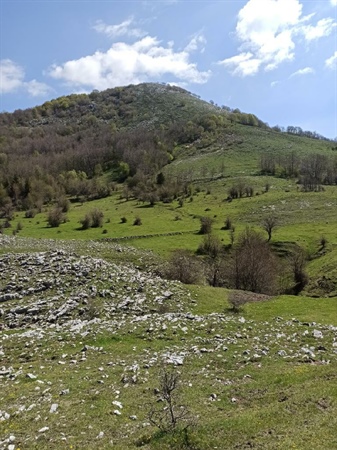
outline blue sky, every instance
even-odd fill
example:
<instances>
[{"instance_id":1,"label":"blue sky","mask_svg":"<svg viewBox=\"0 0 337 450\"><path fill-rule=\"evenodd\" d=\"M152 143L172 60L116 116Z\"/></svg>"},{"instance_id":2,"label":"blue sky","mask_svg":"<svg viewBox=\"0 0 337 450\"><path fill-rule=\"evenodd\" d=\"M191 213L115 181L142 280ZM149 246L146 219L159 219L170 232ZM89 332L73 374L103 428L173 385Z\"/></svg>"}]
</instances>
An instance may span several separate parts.
<instances>
[{"instance_id":1,"label":"blue sky","mask_svg":"<svg viewBox=\"0 0 337 450\"><path fill-rule=\"evenodd\" d=\"M253 0L195 1L191 0L127 1L38 0L34 1L0 0L0 87L1 91L0 112L32 107L59 96L149 81L173 83L183 87L205 100L254 114L271 125L291 125L317 132L329 138L337 138L337 0Z\"/></svg>"}]
</instances>

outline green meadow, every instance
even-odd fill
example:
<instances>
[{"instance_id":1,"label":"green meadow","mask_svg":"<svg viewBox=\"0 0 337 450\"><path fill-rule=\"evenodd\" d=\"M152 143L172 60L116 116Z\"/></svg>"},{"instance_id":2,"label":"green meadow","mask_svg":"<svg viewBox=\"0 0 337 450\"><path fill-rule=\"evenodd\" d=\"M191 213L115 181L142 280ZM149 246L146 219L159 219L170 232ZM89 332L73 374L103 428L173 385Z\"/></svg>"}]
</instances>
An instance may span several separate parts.
<instances>
[{"instance_id":1,"label":"green meadow","mask_svg":"<svg viewBox=\"0 0 337 450\"><path fill-rule=\"evenodd\" d=\"M142 201L131 193L127 200L124 194L125 184L112 179L115 173L111 168L96 176L98 181L113 181L115 186L108 197L87 201L69 196L70 206L65 219L59 226L49 227L47 217L55 203L44 204L34 217L26 218L26 211L18 211L0 236L0 450L47 449L188 449L337 450L337 189L335 184L324 184L315 192L305 192L297 176L285 176L281 159L294 153L304 161L308 155L324 155L335 165L336 143L276 132L266 127L245 126L220 118L216 129L187 144L176 144L170 154L172 161L161 169L166 183L181 180L185 190L170 201ZM249 292L249 301L234 311L230 301L233 291L204 284L185 284L158 276L177 250L184 250L204 261L196 252L205 237L200 234L201 218L212 218L212 231L227 251L236 245L242 232L251 228L268 237L261 223L268 216L276 217L277 225L272 232L270 247L285 265L295 248L301 247L306 263L307 284L298 295L279 294L258 297ZM182 103L178 89L171 104L166 96L159 99L156 108L164 129L178 110L184 120L198 108L216 115L217 109L186 94ZM161 386L164 372L178 377L179 383L172 397L178 419L173 429L165 429L150 419L154 410L162 419L168 410ZM137 127L137 121L149 120L151 104L140 101L127 125ZM95 209L103 214L102 226L83 229L81 221ZM275 159L274 175L261 174L260 160L267 154ZM241 185L250 188L250 197L230 198L231 189ZM184 419L179 419L179 410L189 412ZM229 219L233 230L224 229Z\"/></svg>"}]
</instances>

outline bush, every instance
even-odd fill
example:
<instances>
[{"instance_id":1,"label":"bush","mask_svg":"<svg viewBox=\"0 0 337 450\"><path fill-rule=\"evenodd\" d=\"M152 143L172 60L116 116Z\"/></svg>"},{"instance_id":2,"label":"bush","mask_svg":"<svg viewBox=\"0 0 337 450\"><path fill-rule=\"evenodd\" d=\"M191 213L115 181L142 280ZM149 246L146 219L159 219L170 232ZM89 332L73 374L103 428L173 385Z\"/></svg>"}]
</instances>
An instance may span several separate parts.
<instances>
[{"instance_id":1,"label":"bush","mask_svg":"<svg viewBox=\"0 0 337 450\"><path fill-rule=\"evenodd\" d=\"M90 214L86 214L84 218L80 220L81 225L83 230L89 229L91 227L91 223L92 223Z\"/></svg>"},{"instance_id":2,"label":"bush","mask_svg":"<svg viewBox=\"0 0 337 450\"><path fill-rule=\"evenodd\" d=\"M25 214L25 218L34 218L37 213L37 210L35 209L30 209L26 211Z\"/></svg>"},{"instance_id":3,"label":"bush","mask_svg":"<svg viewBox=\"0 0 337 450\"><path fill-rule=\"evenodd\" d=\"M224 224L224 230L228 230L232 229L232 222L230 218L228 217L227 217Z\"/></svg>"},{"instance_id":4,"label":"bush","mask_svg":"<svg viewBox=\"0 0 337 450\"><path fill-rule=\"evenodd\" d=\"M121 219L121 223L124 224L127 222L127 218L123 216Z\"/></svg>"},{"instance_id":5,"label":"bush","mask_svg":"<svg viewBox=\"0 0 337 450\"><path fill-rule=\"evenodd\" d=\"M91 228L95 228L102 227L103 225L103 220L104 216L103 212L98 209L95 209L86 214L84 218L80 220L81 226L82 224L82 229L85 230Z\"/></svg>"},{"instance_id":6,"label":"bush","mask_svg":"<svg viewBox=\"0 0 337 450\"><path fill-rule=\"evenodd\" d=\"M62 197L58 199L57 204L58 207L61 208L62 212L66 213L67 212L69 211L70 207L70 202L66 197Z\"/></svg>"},{"instance_id":7,"label":"bush","mask_svg":"<svg viewBox=\"0 0 337 450\"><path fill-rule=\"evenodd\" d=\"M255 231L248 228L239 236L237 247L235 248L230 273L231 286L236 289L251 291L257 293L269 294L274 292L277 272L276 269L276 261L270 249L269 245L261 235Z\"/></svg>"},{"instance_id":8,"label":"bush","mask_svg":"<svg viewBox=\"0 0 337 450\"><path fill-rule=\"evenodd\" d=\"M159 384L159 389L155 389L160 400L156 399L148 414L150 423L158 428L165 433L172 431L179 426L184 425L183 429L187 430L187 429L192 423L190 414L186 406L180 403L178 394L180 385L180 375L178 372L164 368L160 373Z\"/></svg>"},{"instance_id":9,"label":"bush","mask_svg":"<svg viewBox=\"0 0 337 450\"><path fill-rule=\"evenodd\" d=\"M138 226L142 225L142 221L140 217L138 216L137 216L134 221L133 224L134 226Z\"/></svg>"},{"instance_id":10,"label":"bush","mask_svg":"<svg viewBox=\"0 0 337 450\"><path fill-rule=\"evenodd\" d=\"M320 240L321 250L325 249L328 242L327 238L325 236L321 236Z\"/></svg>"},{"instance_id":11,"label":"bush","mask_svg":"<svg viewBox=\"0 0 337 450\"><path fill-rule=\"evenodd\" d=\"M199 234L210 234L212 230L212 228L213 220L209 217L202 217L200 220L200 227Z\"/></svg>"},{"instance_id":12,"label":"bush","mask_svg":"<svg viewBox=\"0 0 337 450\"><path fill-rule=\"evenodd\" d=\"M50 227L59 227L60 224L65 222L66 221L66 217L61 208L57 207L53 208L55 209L50 210L47 217L47 221Z\"/></svg>"},{"instance_id":13,"label":"bush","mask_svg":"<svg viewBox=\"0 0 337 450\"><path fill-rule=\"evenodd\" d=\"M292 293L296 295L300 293L307 284L308 284L309 280L307 273L305 272L306 260L306 256L304 250L301 248L297 248L293 254L291 255L289 260L291 269L292 270L293 278L295 285Z\"/></svg>"},{"instance_id":14,"label":"bush","mask_svg":"<svg viewBox=\"0 0 337 450\"><path fill-rule=\"evenodd\" d=\"M197 253L205 255L207 255L213 259L217 258L222 253L223 249L223 245L222 243L218 237L211 234L207 234L203 239L201 243L198 248Z\"/></svg>"},{"instance_id":15,"label":"bush","mask_svg":"<svg viewBox=\"0 0 337 450\"><path fill-rule=\"evenodd\" d=\"M239 291L231 291L228 296L228 301L231 306L232 311L236 313L238 313L243 305L248 302L248 297L245 295L241 295L243 294Z\"/></svg>"},{"instance_id":16,"label":"bush","mask_svg":"<svg viewBox=\"0 0 337 450\"><path fill-rule=\"evenodd\" d=\"M168 269L165 275L170 279L178 280L186 284L198 284L204 280L204 274L203 267L201 263L196 257L192 255L186 250L177 250L173 252L170 260Z\"/></svg>"},{"instance_id":17,"label":"bush","mask_svg":"<svg viewBox=\"0 0 337 450\"><path fill-rule=\"evenodd\" d=\"M95 209L91 211L91 221L92 219L91 227L94 228L102 227L103 225L103 221L104 215L102 211L98 209Z\"/></svg>"}]
</instances>

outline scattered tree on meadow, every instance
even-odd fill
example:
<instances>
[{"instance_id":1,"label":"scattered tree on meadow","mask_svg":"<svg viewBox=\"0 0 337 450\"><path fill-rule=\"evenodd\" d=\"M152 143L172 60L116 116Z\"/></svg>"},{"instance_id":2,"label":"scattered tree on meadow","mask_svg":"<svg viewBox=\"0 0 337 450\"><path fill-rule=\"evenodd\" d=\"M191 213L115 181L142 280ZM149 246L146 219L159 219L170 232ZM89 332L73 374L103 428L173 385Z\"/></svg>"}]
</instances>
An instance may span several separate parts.
<instances>
[{"instance_id":1,"label":"scattered tree on meadow","mask_svg":"<svg viewBox=\"0 0 337 450\"><path fill-rule=\"evenodd\" d=\"M269 294L273 292L275 288L276 276L276 262L269 245L261 235L252 229L247 228L238 238L238 242L234 251L230 272L230 279L232 287L236 289L248 290L253 292Z\"/></svg>"},{"instance_id":2,"label":"scattered tree on meadow","mask_svg":"<svg viewBox=\"0 0 337 450\"><path fill-rule=\"evenodd\" d=\"M265 217L264 217L262 221L262 228L267 232L268 236L268 243L271 239L273 230L277 227L278 223L278 220L275 215L270 215Z\"/></svg>"},{"instance_id":3,"label":"scattered tree on meadow","mask_svg":"<svg viewBox=\"0 0 337 450\"><path fill-rule=\"evenodd\" d=\"M149 413L149 420L151 424L159 428L162 432L166 433L172 431L179 426L186 431L191 424L191 418L190 413L185 405L181 404L179 400L179 389L181 385L180 378L180 373L171 369L164 368L161 371L159 379L159 386L156 390L158 397L151 407Z\"/></svg>"}]
</instances>

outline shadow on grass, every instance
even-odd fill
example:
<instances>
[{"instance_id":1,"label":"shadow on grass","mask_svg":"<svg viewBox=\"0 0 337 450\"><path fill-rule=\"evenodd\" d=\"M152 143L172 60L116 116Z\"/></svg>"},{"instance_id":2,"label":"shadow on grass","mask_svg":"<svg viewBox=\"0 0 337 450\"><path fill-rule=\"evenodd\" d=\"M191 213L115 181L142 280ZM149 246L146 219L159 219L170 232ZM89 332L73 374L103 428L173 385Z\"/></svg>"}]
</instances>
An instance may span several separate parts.
<instances>
[{"instance_id":1,"label":"shadow on grass","mask_svg":"<svg viewBox=\"0 0 337 450\"><path fill-rule=\"evenodd\" d=\"M151 448L158 449L163 445L167 448L175 449L196 450L201 450L201 448L196 441L195 437L194 437L189 428L178 428L171 431L163 431L159 430L150 435L150 434L142 435L135 443L135 447L142 447L150 444Z\"/></svg>"},{"instance_id":2,"label":"shadow on grass","mask_svg":"<svg viewBox=\"0 0 337 450\"><path fill-rule=\"evenodd\" d=\"M136 205L135 208L140 209L145 209L154 208L155 205L147 204L143 205Z\"/></svg>"}]
</instances>

